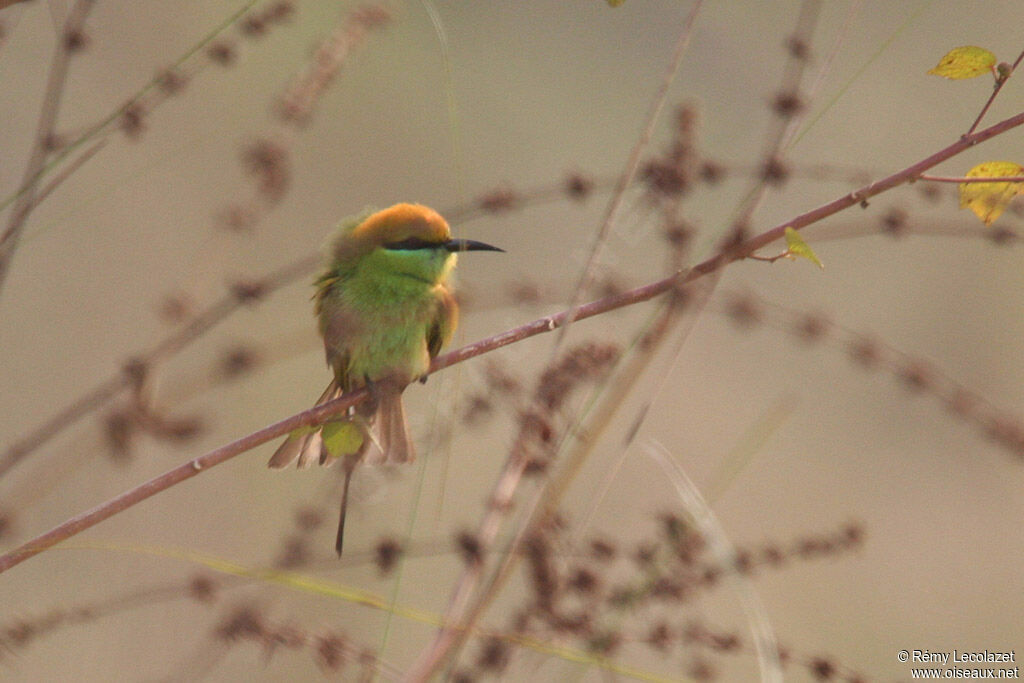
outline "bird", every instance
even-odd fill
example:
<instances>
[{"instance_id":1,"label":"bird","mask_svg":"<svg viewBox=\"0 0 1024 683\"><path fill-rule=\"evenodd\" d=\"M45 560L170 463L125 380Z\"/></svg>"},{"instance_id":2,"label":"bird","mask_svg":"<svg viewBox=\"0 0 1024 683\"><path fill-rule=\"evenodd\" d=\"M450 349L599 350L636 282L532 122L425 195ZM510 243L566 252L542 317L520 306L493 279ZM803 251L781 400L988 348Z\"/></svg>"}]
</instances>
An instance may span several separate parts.
<instances>
[{"instance_id":1,"label":"bird","mask_svg":"<svg viewBox=\"0 0 1024 683\"><path fill-rule=\"evenodd\" d=\"M400 203L344 222L330 244L324 269L315 281L314 310L333 378L315 405L319 405L360 388L367 388L370 397L322 426L293 430L268 461L269 468L282 469L295 462L298 468L342 462L344 476L335 549L341 557L350 480L360 462L399 464L410 462L416 457L402 402L402 392L412 381L425 381L431 361L451 339L458 323L458 308L450 278L460 252L504 250L482 242L452 238L449 225L438 212L422 204Z\"/></svg>"}]
</instances>

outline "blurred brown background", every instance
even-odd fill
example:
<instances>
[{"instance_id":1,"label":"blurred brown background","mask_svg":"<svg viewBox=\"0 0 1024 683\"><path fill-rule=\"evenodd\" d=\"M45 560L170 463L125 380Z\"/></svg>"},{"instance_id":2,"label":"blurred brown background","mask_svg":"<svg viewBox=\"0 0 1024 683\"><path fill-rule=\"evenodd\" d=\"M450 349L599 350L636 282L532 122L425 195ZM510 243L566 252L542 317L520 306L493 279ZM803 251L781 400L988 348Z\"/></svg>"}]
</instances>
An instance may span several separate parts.
<instances>
[{"instance_id":1,"label":"blurred brown background","mask_svg":"<svg viewBox=\"0 0 1024 683\"><path fill-rule=\"evenodd\" d=\"M661 442L707 493L731 541L744 548L831 532L852 520L863 524L867 539L859 552L759 571L753 581L779 640L801 656L824 655L877 681L909 678L898 649L1021 651L1024 462L925 392L909 392L895 372L859 370L841 346L805 343L790 331L763 325L742 331L721 313L731 292L744 292L876 338L967 387L1015 420L1024 414L1024 274L1018 242L995 246L975 217L957 208L951 185L932 203L908 185L807 229L805 236L825 264L740 262L728 268L706 308L689 313L678 356L660 358L573 486L564 509L577 534L598 532L628 543L681 503L643 444ZM450 81L438 36L422 3L392 3L393 21L352 54L305 128L288 138L270 106L354 4L297 1L290 17L253 36L231 27L220 37L237 52L232 66L209 64L146 116L135 140L114 129L103 148L33 213L0 298L0 447L5 448L175 329L159 312L175 296L201 311L239 280L261 277L317 249L340 218L368 207L415 200L450 212L499 187L520 192L559 185L569 172L614 179L635 143L691 3L633 0L614 10L602 2L437 2L450 56ZM797 171L786 185L770 192L751 223L757 233L855 187L807 170L825 163L882 177L949 145L968 128L991 90L991 78L952 82L925 74L950 47L976 43L1011 63L1021 48L1017 2L824 2L812 40L805 87L835 52L786 159ZM203 431L187 442L137 436L129 461L112 461L102 425L118 401L50 440L0 479L0 506L9 526L0 542L10 547L189 458L308 407L328 380L311 315L309 277L303 277L221 324L156 371L150 389L169 417L201 417ZM187 482L0 576L0 626L186 579L201 568L145 550L182 548L254 568L273 563L299 503L330 499L333 471L268 472L269 444ZM500 414L480 428L462 424L448 409L481 389L485 360L477 358L406 392L423 464L392 475L361 473L343 564L330 557L333 517L317 534L310 574L440 614L461 563L450 548L453 532L474 526L511 440L515 416ZM702 151L728 171L721 185L695 187L684 208L697 233L694 257L711 254L760 160L799 3L743 1L705 5L649 151L664 149L677 103L696 103ZM237 646L209 667L211 632L225 613L182 597L63 627L0 654L0 677L13 680L285 679L320 675L309 653L283 653L267 661L253 646ZM582 204L564 198L452 225L455 233L503 246L507 255L467 255L458 271L467 303L457 343L468 343L561 309L570 298L609 198L598 190ZM88 46L73 62L57 130L72 139L119 107L245 3L195 0L172 3L98 2L87 23ZM0 187L5 198L16 190L31 146L56 30L72 3L37 0L0 11ZM248 595L279 619L340 630L375 650L383 642L384 614L324 596L258 584L233 590L224 603ZM636 286L661 273L663 243L640 190L633 190L605 250L601 273ZM225 210L248 203L254 190L239 156L261 138L288 146L288 191L254 227L236 231L224 227ZM492 354L529 387L550 357L555 337L547 334ZM420 550L397 575L381 580L364 552L384 534L402 538L410 528ZM429 626L396 616L382 658L404 670L432 633ZM1021 133L1018 129L945 164L935 172L957 176L984 159L1024 161ZM723 586L685 609L748 636L736 596ZM627 340L649 307L577 323L570 337ZM533 655L508 677L599 679L598 671ZM618 658L644 671L681 678L685 660L634 646ZM1013 78L984 120L987 126L1020 111L1021 83ZM725 680L754 680L757 662L747 653L716 658ZM240 344L258 359L252 370L225 382L217 364ZM617 473L622 431L653 397L642 432ZM906 234L899 238L877 234L894 210L906 215ZM539 289L539 302L517 302L510 292L523 283ZM1022 220L1010 210L995 225L1019 231ZM452 443L431 446L450 426ZM486 623L507 629L499 610Z\"/></svg>"}]
</instances>

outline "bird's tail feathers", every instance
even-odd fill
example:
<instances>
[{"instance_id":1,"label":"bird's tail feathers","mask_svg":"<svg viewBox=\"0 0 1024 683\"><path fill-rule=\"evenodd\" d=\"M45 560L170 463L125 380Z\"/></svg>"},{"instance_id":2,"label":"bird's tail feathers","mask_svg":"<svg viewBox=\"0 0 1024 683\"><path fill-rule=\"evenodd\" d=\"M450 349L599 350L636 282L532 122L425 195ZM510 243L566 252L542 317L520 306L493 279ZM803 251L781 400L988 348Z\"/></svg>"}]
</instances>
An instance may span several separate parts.
<instances>
[{"instance_id":1,"label":"bird's tail feathers","mask_svg":"<svg viewBox=\"0 0 1024 683\"><path fill-rule=\"evenodd\" d=\"M411 462L415 459L415 451L406 420L401 394L401 389L387 388L380 396L380 401L377 414L379 441L383 462L389 464L399 464Z\"/></svg>"},{"instance_id":2,"label":"bird's tail feathers","mask_svg":"<svg viewBox=\"0 0 1024 683\"><path fill-rule=\"evenodd\" d=\"M320 461L324 448L320 428L300 429L290 434L287 438L275 452L268 463L268 467L276 469L285 468L295 461L298 468L306 468ZM314 407L341 396L341 388L333 380L314 405Z\"/></svg>"},{"instance_id":3,"label":"bird's tail feathers","mask_svg":"<svg viewBox=\"0 0 1024 683\"><path fill-rule=\"evenodd\" d=\"M340 507L340 511L335 548L339 559L342 554L345 524L351 477L354 470L355 463L346 460L345 465L344 479Z\"/></svg>"}]
</instances>

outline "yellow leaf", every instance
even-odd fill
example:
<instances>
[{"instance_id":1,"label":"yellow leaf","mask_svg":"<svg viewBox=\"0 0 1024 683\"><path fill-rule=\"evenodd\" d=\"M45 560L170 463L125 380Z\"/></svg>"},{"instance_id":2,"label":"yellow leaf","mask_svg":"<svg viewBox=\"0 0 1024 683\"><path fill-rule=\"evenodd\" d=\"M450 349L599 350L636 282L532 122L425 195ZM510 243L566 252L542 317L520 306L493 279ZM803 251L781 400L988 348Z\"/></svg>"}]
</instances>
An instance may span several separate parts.
<instances>
[{"instance_id":1,"label":"yellow leaf","mask_svg":"<svg viewBox=\"0 0 1024 683\"><path fill-rule=\"evenodd\" d=\"M987 225L991 225L1000 215L1016 194L1024 193L1024 182L977 182L977 183L959 183L960 208L969 208ZM1013 162L990 161L978 165L967 172L966 177L1004 177L1024 175L1024 167Z\"/></svg>"},{"instance_id":2,"label":"yellow leaf","mask_svg":"<svg viewBox=\"0 0 1024 683\"><path fill-rule=\"evenodd\" d=\"M324 423L322 433L322 439L328 453L335 458L356 453L362 445L364 440L364 433L358 424L350 420L343 420Z\"/></svg>"},{"instance_id":3,"label":"yellow leaf","mask_svg":"<svg viewBox=\"0 0 1024 683\"><path fill-rule=\"evenodd\" d=\"M808 259L823 269L824 265L809 246L803 239L799 232L790 227L786 227L784 232L788 254L793 257L800 257Z\"/></svg>"},{"instance_id":4,"label":"yellow leaf","mask_svg":"<svg viewBox=\"0 0 1024 683\"><path fill-rule=\"evenodd\" d=\"M608 5L612 7L616 7L620 6L624 4L625 0L607 0Z\"/></svg>"},{"instance_id":5,"label":"yellow leaf","mask_svg":"<svg viewBox=\"0 0 1024 683\"><path fill-rule=\"evenodd\" d=\"M952 79L968 79L990 73L997 60L995 55L986 49L974 46L963 46L951 50L942 58L937 66L926 73Z\"/></svg>"}]
</instances>

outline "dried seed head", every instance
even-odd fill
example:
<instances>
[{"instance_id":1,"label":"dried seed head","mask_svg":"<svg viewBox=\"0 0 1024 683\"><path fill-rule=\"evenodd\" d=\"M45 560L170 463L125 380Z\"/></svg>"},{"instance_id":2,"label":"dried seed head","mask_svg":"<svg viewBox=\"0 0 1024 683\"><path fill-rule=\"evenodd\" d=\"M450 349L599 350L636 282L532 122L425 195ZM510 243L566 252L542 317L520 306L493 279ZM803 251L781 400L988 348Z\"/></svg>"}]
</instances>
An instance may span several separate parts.
<instances>
[{"instance_id":1,"label":"dried seed head","mask_svg":"<svg viewBox=\"0 0 1024 683\"><path fill-rule=\"evenodd\" d=\"M187 83L186 77L182 73L169 69L160 73L156 79L157 86L167 95L174 95L181 91Z\"/></svg>"},{"instance_id":2,"label":"dried seed head","mask_svg":"<svg viewBox=\"0 0 1024 683\"><path fill-rule=\"evenodd\" d=\"M689 173L678 163L670 159L662 159L658 158L647 162L640 170L640 177L646 183L648 191L655 195L670 197L682 196L689 189L690 183Z\"/></svg>"},{"instance_id":3,"label":"dried seed head","mask_svg":"<svg viewBox=\"0 0 1024 683\"><path fill-rule=\"evenodd\" d=\"M85 33L78 29L68 31L64 34L63 43L66 50L70 53L76 53L82 50L88 43L88 38Z\"/></svg>"},{"instance_id":4,"label":"dried seed head","mask_svg":"<svg viewBox=\"0 0 1024 683\"><path fill-rule=\"evenodd\" d=\"M762 178L766 184L777 187L783 185L790 175L790 171L787 165L779 159L773 157L765 162L762 168Z\"/></svg>"},{"instance_id":5,"label":"dried seed head","mask_svg":"<svg viewBox=\"0 0 1024 683\"><path fill-rule=\"evenodd\" d=\"M806 60L810 56L809 47L805 41L798 36L794 35L786 39L785 47L790 56L798 60Z\"/></svg>"},{"instance_id":6,"label":"dried seed head","mask_svg":"<svg viewBox=\"0 0 1024 683\"><path fill-rule=\"evenodd\" d=\"M751 551L744 549L738 549L733 558L733 567L738 574L745 575L750 575L755 567L755 560Z\"/></svg>"},{"instance_id":7,"label":"dried seed head","mask_svg":"<svg viewBox=\"0 0 1024 683\"><path fill-rule=\"evenodd\" d=\"M259 360L259 354L251 347L243 345L236 345L223 353L220 363L220 368L223 375L228 378L235 378L244 374L253 369L257 364Z\"/></svg>"},{"instance_id":8,"label":"dried seed head","mask_svg":"<svg viewBox=\"0 0 1024 683\"><path fill-rule=\"evenodd\" d=\"M198 602L207 604L213 603L216 599L219 586L213 579L206 575L198 574L193 577L189 582L188 589L189 596Z\"/></svg>"},{"instance_id":9,"label":"dried seed head","mask_svg":"<svg viewBox=\"0 0 1024 683\"><path fill-rule=\"evenodd\" d=\"M267 25L262 15L256 13L252 13L242 19L239 25L239 29L244 36L251 37L259 37L266 33L267 29Z\"/></svg>"},{"instance_id":10,"label":"dried seed head","mask_svg":"<svg viewBox=\"0 0 1024 683\"><path fill-rule=\"evenodd\" d=\"M675 131L676 138L685 138L692 137L696 132L696 128L699 123L699 112L696 106L691 102L685 102L678 105L674 113Z\"/></svg>"},{"instance_id":11,"label":"dried seed head","mask_svg":"<svg viewBox=\"0 0 1024 683\"><path fill-rule=\"evenodd\" d=\"M602 539L592 539L589 545L589 552L590 556L599 561L606 562L613 560L617 553L616 547L609 541Z\"/></svg>"},{"instance_id":12,"label":"dried seed head","mask_svg":"<svg viewBox=\"0 0 1024 683\"><path fill-rule=\"evenodd\" d=\"M792 92L781 92L777 94L772 103L772 109L775 114L781 118L788 119L799 113L804 108L804 104L798 93Z\"/></svg>"},{"instance_id":13,"label":"dried seed head","mask_svg":"<svg viewBox=\"0 0 1024 683\"><path fill-rule=\"evenodd\" d=\"M1024 427L1014 417L1006 415L992 415L986 420L985 431L986 436L1019 456L1024 456Z\"/></svg>"},{"instance_id":14,"label":"dried seed head","mask_svg":"<svg viewBox=\"0 0 1024 683\"><path fill-rule=\"evenodd\" d=\"M297 536L293 535L288 537L284 540L280 555L274 565L280 568L292 569L307 565L310 561L310 545L308 539L304 536Z\"/></svg>"},{"instance_id":15,"label":"dried seed head","mask_svg":"<svg viewBox=\"0 0 1024 683\"><path fill-rule=\"evenodd\" d=\"M299 530L306 533L314 531L322 526L324 520L323 515L321 510L312 506L304 506L297 509L294 514L294 523Z\"/></svg>"},{"instance_id":16,"label":"dried seed head","mask_svg":"<svg viewBox=\"0 0 1024 683\"><path fill-rule=\"evenodd\" d=\"M822 681L831 681L836 674L836 667L834 663L827 659L822 657L814 657L808 664L808 668L815 680Z\"/></svg>"},{"instance_id":17,"label":"dried seed head","mask_svg":"<svg viewBox=\"0 0 1024 683\"><path fill-rule=\"evenodd\" d=\"M133 391L138 392L144 384L149 372L149 365L147 361L138 357L134 357L127 360L122 366L122 371L130 384Z\"/></svg>"},{"instance_id":18,"label":"dried seed head","mask_svg":"<svg viewBox=\"0 0 1024 683\"><path fill-rule=\"evenodd\" d=\"M481 423L488 417L493 414L494 406L487 396L482 394L475 394L467 398L463 412L462 417L463 422L469 425L477 425Z\"/></svg>"},{"instance_id":19,"label":"dried seed head","mask_svg":"<svg viewBox=\"0 0 1024 683\"><path fill-rule=\"evenodd\" d=\"M514 190L503 188L498 188L478 198L477 203L481 209L489 213L502 213L517 208L521 201L521 197Z\"/></svg>"},{"instance_id":20,"label":"dried seed head","mask_svg":"<svg viewBox=\"0 0 1024 683\"><path fill-rule=\"evenodd\" d=\"M942 196L942 192L939 186L935 183L924 182L918 184L918 191L925 200L933 204L938 203Z\"/></svg>"},{"instance_id":21,"label":"dried seed head","mask_svg":"<svg viewBox=\"0 0 1024 683\"><path fill-rule=\"evenodd\" d=\"M512 374L506 371L505 366L496 361L490 360L485 367L485 377L488 388L497 393L505 394L511 396L517 396L522 393L522 386L518 378Z\"/></svg>"},{"instance_id":22,"label":"dried seed head","mask_svg":"<svg viewBox=\"0 0 1024 683\"><path fill-rule=\"evenodd\" d=\"M796 324L796 333L802 340L809 343L819 341L825 336L828 330L828 323L826 318L819 314L810 313L800 317Z\"/></svg>"},{"instance_id":23,"label":"dried seed head","mask_svg":"<svg viewBox=\"0 0 1024 683\"><path fill-rule=\"evenodd\" d=\"M386 538L378 542L375 551L375 561L381 576L386 576L393 570L399 559L402 553L402 548L400 543L394 539Z\"/></svg>"},{"instance_id":24,"label":"dried seed head","mask_svg":"<svg viewBox=\"0 0 1024 683\"><path fill-rule=\"evenodd\" d=\"M688 674L694 681L712 681L716 679L717 675L717 671L710 662L703 658L698 658L689 664Z\"/></svg>"},{"instance_id":25,"label":"dried seed head","mask_svg":"<svg viewBox=\"0 0 1024 683\"><path fill-rule=\"evenodd\" d=\"M588 568L583 567L579 567L571 572L566 585L572 591L582 594L589 594L593 593L598 589L600 582L597 574Z\"/></svg>"},{"instance_id":26,"label":"dried seed head","mask_svg":"<svg viewBox=\"0 0 1024 683\"><path fill-rule=\"evenodd\" d=\"M141 104L137 102L133 102L124 108L120 116L120 128L130 140L136 140L141 134L145 127L144 120L145 114L145 110Z\"/></svg>"},{"instance_id":27,"label":"dried seed head","mask_svg":"<svg viewBox=\"0 0 1024 683\"><path fill-rule=\"evenodd\" d=\"M953 392L946 400L946 406L952 414L962 419L969 419L973 418L980 403L980 399L973 393L961 387L956 387Z\"/></svg>"},{"instance_id":28,"label":"dried seed head","mask_svg":"<svg viewBox=\"0 0 1024 683\"><path fill-rule=\"evenodd\" d=\"M346 641L341 635L330 633L314 638L314 650L317 663L324 671L332 672L340 670L345 662Z\"/></svg>"},{"instance_id":29,"label":"dried seed head","mask_svg":"<svg viewBox=\"0 0 1024 683\"><path fill-rule=\"evenodd\" d=\"M593 192L594 181L580 173L572 173L566 179L564 185L564 189L569 198L574 200L581 201L587 198Z\"/></svg>"},{"instance_id":30,"label":"dried seed head","mask_svg":"<svg viewBox=\"0 0 1024 683\"><path fill-rule=\"evenodd\" d=\"M611 631L605 631L592 636L587 643L587 650L603 656L611 656L618 650L622 643L622 634Z\"/></svg>"},{"instance_id":31,"label":"dried seed head","mask_svg":"<svg viewBox=\"0 0 1024 683\"><path fill-rule=\"evenodd\" d=\"M508 294L513 303L518 304L537 304L542 302L541 290L535 283L519 281L511 284L508 288Z\"/></svg>"},{"instance_id":32,"label":"dried seed head","mask_svg":"<svg viewBox=\"0 0 1024 683\"><path fill-rule=\"evenodd\" d=\"M666 240L673 248L681 250L687 248L692 241L695 231L690 224L683 222L677 222L665 228L663 235Z\"/></svg>"},{"instance_id":33,"label":"dried seed head","mask_svg":"<svg viewBox=\"0 0 1024 683\"><path fill-rule=\"evenodd\" d=\"M282 23L291 19L295 10L294 2L287 0L280 0L274 3L265 10L264 15L267 21Z\"/></svg>"},{"instance_id":34,"label":"dried seed head","mask_svg":"<svg viewBox=\"0 0 1024 683\"><path fill-rule=\"evenodd\" d=\"M900 369L899 374L905 385L912 391L921 391L929 389L933 382L934 374L931 368L924 364L919 362L912 362Z\"/></svg>"},{"instance_id":35,"label":"dried seed head","mask_svg":"<svg viewBox=\"0 0 1024 683\"><path fill-rule=\"evenodd\" d=\"M540 378L535 394L537 401L546 408L554 409L564 404L572 390L582 382L594 379L603 375L620 355L617 345L588 342L571 349L555 364L547 368Z\"/></svg>"},{"instance_id":36,"label":"dried seed head","mask_svg":"<svg viewBox=\"0 0 1024 683\"><path fill-rule=\"evenodd\" d=\"M247 172L256 179L258 192L267 199L275 202L281 199L290 185L289 151L285 146L266 139L260 139L244 149L242 155L243 164Z\"/></svg>"},{"instance_id":37,"label":"dried seed head","mask_svg":"<svg viewBox=\"0 0 1024 683\"><path fill-rule=\"evenodd\" d=\"M274 648L281 647L290 650L298 650L302 648L306 645L307 636L305 632L296 626L288 624L283 624L278 626L271 632L267 634L264 639L264 645L267 651L268 658L273 653Z\"/></svg>"},{"instance_id":38,"label":"dried seed head","mask_svg":"<svg viewBox=\"0 0 1024 683\"><path fill-rule=\"evenodd\" d=\"M1020 239L1019 234L1009 228L1002 226L996 226L985 232L985 234L992 243L998 246L1002 246L1014 243Z\"/></svg>"},{"instance_id":39,"label":"dried seed head","mask_svg":"<svg viewBox=\"0 0 1024 683\"><path fill-rule=\"evenodd\" d=\"M507 665L509 657L508 645L504 642L496 638L488 638L481 645L480 651L477 660L477 667L485 671L501 671Z\"/></svg>"},{"instance_id":40,"label":"dried seed head","mask_svg":"<svg viewBox=\"0 0 1024 683\"><path fill-rule=\"evenodd\" d=\"M166 295L161 302L158 308L158 314L160 318L169 323L179 323L186 319L193 312L195 305L187 293L179 291Z\"/></svg>"},{"instance_id":41,"label":"dried seed head","mask_svg":"<svg viewBox=\"0 0 1024 683\"><path fill-rule=\"evenodd\" d=\"M656 579L650 588L651 593L653 597L663 599L672 602L677 602L683 600L687 595L687 587L674 577L663 576Z\"/></svg>"},{"instance_id":42,"label":"dried seed head","mask_svg":"<svg viewBox=\"0 0 1024 683\"><path fill-rule=\"evenodd\" d=\"M67 143L65 136L55 132L51 132L46 134L42 141L42 145L47 151L54 152L64 147Z\"/></svg>"},{"instance_id":43,"label":"dried seed head","mask_svg":"<svg viewBox=\"0 0 1024 683\"><path fill-rule=\"evenodd\" d=\"M704 160L698 169L698 174L701 180L711 185L715 185L724 179L726 174L725 168L716 162L709 160Z\"/></svg>"},{"instance_id":44,"label":"dried seed head","mask_svg":"<svg viewBox=\"0 0 1024 683\"><path fill-rule=\"evenodd\" d=\"M266 284L260 281L251 280L247 281L243 280L239 280L230 285L230 291L240 303L252 303L262 298L266 293Z\"/></svg>"},{"instance_id":45,"label":"dried seed head","mask_svg":"<svg viewBox=\"0 0 1024 683\"><path fill-rule=\"evenodd\" d=\"M220 210L217 215L217 221L220 226L226 229L236 232L246 231L252 228L256 223L258 219L258 214L252 207L239 204L232 204Z\"/></svg>"},{"instance_id":46,"label":"dried seed head","mask_svg":"<svg viewBox=\"0 0 1024 683\"><path fill-rule=\"evenodd\" d=\"M530 575L535 600L540 609L547 613L553 613L556 599L560 589L558 572L554 565L550 545L544 533L534 533L525 540L525 551L530 570Z\"/></svg>"},{"instance_id":47,"label":"dried seed head","mask_svg":"<svg viewBox=\"0 0 1024 683\"><path fill-rule=\"evenodd\" d=\"M881 231L894 237L899 237L906 233L907 229L907 216L906 212L898 208L892 208L881 217Z\"/></svg>"},{"instance_id":48,"label":"dried seed head","mask_svg":"<svg viewBox=\"0 0 1024 683\"><path fill-rule=\"evenodd\" d=\"M457 547L464 560L467 564L478 564L482 562L482 549L479 541L476 536L469 532L465 531L458 534L456 541Z\"/></svg>"},{"instance_id":49,"label":"dried seed head","mask_svg":"<svg viewBox=\"0 0 1024 683\"><path fill-rule=\"evenodd\" d=\"M848 547L856 547L862 545L864 541L865 531L862 525L858 523L848 523L841 531L841 536Z\"/></svg>"},{"instance_id":50,"label":"dried seed head","mask_svg":"<svg viewBox=\"0 0 1024 683\"><path fill-rule=\"evenodd\" d=\"M663 653L668 650L674 637L673 631L666 622L662 622L652 626L646 637L646 642L653 648Z\"/></svg>"},{"instance_id":51,"label":"dried seed head","mask_svg":"<svg viewBox=\"0 0 1024 683\"><path fill-rule=\"evenodd\" d=\"M237 608L229 614L216 629L216 637L222 641L231 642L247 639L255 639L263 635L264 627L261 614L253 607L249 605L244 605Z\"/></svg>"},{"instance_id":52,"label":"dried seed head","mask_svg":"<svg viewBox=\"0 0 1024 683\"><path fill-rule=\"evenodd\" d=\"M859 337L851 341L848 350L850 357L856 362L864 367L871 368L875 367L880 361L882 357L882 350L876 342L870 339L863 337Z\"/></svg>"},{"instance_id":53,"label":"dried seed head","mask_svg":"<svg viewBox=\"0 0 1024 683\"><path fill-rule=\"evenodd\" d=\"M761 562L766 565L773 567L777 567L781 565L785 562L786 556L784 552L779 547L772 545L762 548L761 555Z\"/></svg>"},{"instance_id":54,"label":"dried seed head","mask_svg":"<svg viewBox=\"0 0 1024 683\"><path fill-rule=\"evenodd\" d=\"M367 29L376 29L384 26L391 21L392 15L390 11L383 5L365 5L356 9L350 16L352 21L362 26Z\"/></svg>"},{"instance_id":55,"label":"dried seed head","mask_svg":"<svg viewBox=\"0 0 1024 683\"><path fill-rule=\"evenodd\" d=\"M750 297L743 295L731 296L727 304L726 313L733 323L742 328L750 328L761 322L761 311L755 300Z\"/></svg>"},{"instance_id":56,"label":"dried seed head","mask_svg":"<svg viewBox=\"0 0 1024 683\"><path fill-rule=\"evenodd\" d=\"M689 533L691 529L690 525L683 519L673 512L666 512L659 515L659 520L663 534L670 543L677 543L686 537Z\"/></svg>"},{"instance_id":57,"label":"dried seed head","mask_svg":"<svg viewBox=\"0 0 1024 683\"><path fill-rule=\"evenodd\" d=\"M209 45L206 52L209 59L214 63L223 66L228 66L234 63L236 56L236 52L233 44L225 41L218 41Z\"/></svg>"},{"instance_id":58,"label":"dried seed head","mask_svg":"<svg viewBox=\"0 0 1024 683\"><path fill-rule=\"evenodd\" d=\"M138 422L134 413L128 410L118 410L107 415L104 421L104 435L114 460L120 462L127 460L130 456L135 435L138 430Z\"/></svg>"},{"instance_id":59,"label":"dried seed head","mask_svg":"<svg viewBox=\"0 0 1024 683\"><path fill-rule=\"evenodd\" d=\"M187 441L195 438L203 432L204 428L203 420L198 416L188 416L176 418L160 418L151 425L151 432L159 437L176 441Z\"/></svg>"},{"instance_id":60,"label":"dried seed head","mask_svg":"<svg viewBox=\"0 0 1024 683\"><path fill-rule=\"evenodd\" d=\"M633 586L628 584L614 587L608 594L607 602L612 607L616 609L626 609L636 604L645 596Z\"/></svg>"}]
</instances>

